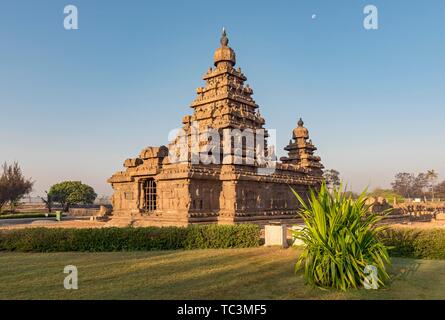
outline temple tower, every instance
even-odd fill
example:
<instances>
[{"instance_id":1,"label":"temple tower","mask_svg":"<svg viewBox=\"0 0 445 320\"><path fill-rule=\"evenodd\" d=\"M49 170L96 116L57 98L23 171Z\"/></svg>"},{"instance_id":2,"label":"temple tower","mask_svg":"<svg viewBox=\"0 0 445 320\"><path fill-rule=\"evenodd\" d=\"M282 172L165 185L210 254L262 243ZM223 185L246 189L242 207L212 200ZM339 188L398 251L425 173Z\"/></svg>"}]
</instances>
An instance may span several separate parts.
<instances>
[{"instance_id":1,"label":"temple tower","mask_svg":"<svg viewBox=\"0 0 445 320\"><path fill-rule=\"evenodd\" d=\"M214 52L214 68L210 67L203 77L205 85L196 89L197 96L191 105L193 113L182 118L183 128L186 135L190 154L196 153L197 150L192 150L191 144L196 137L192 137L193 132L199 132L199 151L212 152L209 142L210 130L218 133L220 142L219 149L222 153L224 149L223 142L229 133L233 133L237 130L255 133L255 138L263 140L261 144L266 151L263 155L267 155L267 132L264 128L265 121L258 111L258 106L252 97L253 91L251 87L245 83L247 79L239 67L235 70L236 58L234 50L228 46L229 40L224 29L220 41L220 47ZM239 141L238 145L243 147L237 149L237 141L233 141L229 155L226 151L226 157L218 159L218 163L230 164L235 163L256 165L256 148L258 141L252 142L250 148ZM170 146L179 145L177 139ZM246 136L238 135L239 140ZM243 159L235 159L239 156ZM190 157L185 161L191 161Z\"/></svg>"},{"instance_id":2,"label":"temple tower","mask_svg":"<svg viewBox=\"0 0 445 320\"><path fill-rule=\"evenodd\" d=\"M297 124L297 127L293 130L292 139L289 143L284 149L288 152L288 157L283 157L279 159L285 164L294 164L298 167L307 169L316 174L322 174L323 165L320 163L321 159L320 157L314 155L314 153L317 149L309 138L309 133L308 129L304 127L304 121L300 118Z\"/></svg>"}]
</instances>

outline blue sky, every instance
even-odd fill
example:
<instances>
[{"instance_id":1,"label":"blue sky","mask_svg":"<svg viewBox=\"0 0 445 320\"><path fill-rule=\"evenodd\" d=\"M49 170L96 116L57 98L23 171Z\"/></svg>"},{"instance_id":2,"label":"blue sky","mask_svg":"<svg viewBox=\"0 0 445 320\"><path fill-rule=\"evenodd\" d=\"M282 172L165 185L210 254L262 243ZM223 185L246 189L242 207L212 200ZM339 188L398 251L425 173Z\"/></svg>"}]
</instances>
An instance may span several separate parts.
<instances>
[{"instance_id":1,"label":"blue sky","mask_svg":"<svg viewBox=\"0 0 445 320\"><path fill-rule=\"evenodd\" d=\"M278 130L278 148L284 148L299 117L303 117L325 166L339 170L354 191L366 187L387 187L396 173L401 171L418 172L434 168L445 178L445 40L445 2L440 0L340 1L150 1L60 0L48 1L0 0L0 161L19 161L25 173L36 181L34 194L40 194L52 184L62 180L80 180L93 186L99 194L111 194L105 179L121 168L125 158L136 156L144 146L165 144L170 130L179 126L183 115L192 113L189 106L195 95L195 89L203 84L201 77L212 63L213 52L218 47L221 27L227 27L231 47L237 52L237 62L247 76L267 126ZM63 28L63 7L70 3L79 8L79 30L68 31ZM373 3L379 10L379 30L370 31L363 28L363 7Z\"/></svg>"}]
</instances>

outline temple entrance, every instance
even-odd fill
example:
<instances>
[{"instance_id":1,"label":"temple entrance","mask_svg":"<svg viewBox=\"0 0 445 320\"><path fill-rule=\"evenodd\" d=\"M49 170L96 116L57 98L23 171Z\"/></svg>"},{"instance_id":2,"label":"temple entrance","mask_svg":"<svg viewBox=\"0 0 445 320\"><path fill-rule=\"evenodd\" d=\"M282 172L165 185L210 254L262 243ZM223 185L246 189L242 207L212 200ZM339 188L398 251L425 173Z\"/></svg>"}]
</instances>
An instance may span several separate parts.
<instances>
[{"instance_id":1,"label":"temple entrance","mask_svg":"<svg viewBox=\"0 0 445 320\"><path fill-rule=\"evenodd\" d=\"M157 206L156 184L155 180L153 178L149 178L151 179L143 180L142 183L143 199L142 208L144 212L152 212L156 210Z\"/></svg>"}]
</instances>

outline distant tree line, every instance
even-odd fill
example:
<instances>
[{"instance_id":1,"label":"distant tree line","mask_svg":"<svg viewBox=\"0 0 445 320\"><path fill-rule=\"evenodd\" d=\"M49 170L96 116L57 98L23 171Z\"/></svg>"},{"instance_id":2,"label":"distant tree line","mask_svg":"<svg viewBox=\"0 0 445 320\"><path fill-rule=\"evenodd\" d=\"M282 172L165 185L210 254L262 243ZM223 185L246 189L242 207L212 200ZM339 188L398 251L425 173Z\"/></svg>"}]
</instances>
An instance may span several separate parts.
<instances>
[{"instance_id":1,"label":"distant tree line","mask_svg":"<svg viewBox=\"0 0 445 320\"><path fill-rule=\"evenodd\" d=\"M335 189L340 188L341 184L340 172L334 169L326 169L323 174L323 178L325 182L327 187L331 192ZM345 190L344 193L346 197L351 197L356 200L359 196L359 194L349 190ZM345 188L348 186L344 186Z\"/></svg>"},{"instance_id":2,"label":"distant tree line","mask_svg":"<svg viewBox=\"0 0 445 320\"><path fill-rule=\"evenodd\" d=\"M438 183L438 173L434 170L430 170L418 174L403 172L395 174L394 180L391 184L391 189L377 188L367 194L370 196L386 198L388 202L401 202L405 199L411 199L418 198L430 200L441 199L445 199L445 180ZM339 170L329 169L324 171L323 177L326 183L327 187L331 190L340 186L341 182ZM357 195L348 190L348 193L354 197L358 196Z\"/></svg>"},{"instance_id":3,"label":"distant tree line","mask_svg":"<svg viewBox=\"0 0 445 320\"><path fill-rule=\"evenodd\" d=\"M0 214L9 204L9 211L14 212L19 204L21 199L32 191L34 183L31 179L25 178L18 163L16 161L11 165L4 163L2 167L2 173L0 176ZM66 213L72 205L81 204L93 204L94 200L96 199L97 195L92 187L79 181L63 181L52 186L49 191L45 191L46 196L41 198L50 213L57 202L62 208Z\"/></svg>"},{"instance_id":4,"label":"distant tree line","mask_svg":"<svg viewBox=\"0 0 445 320\"><path fill-rule=\"evenodd\" d=\"M445 180L437 184L438 177L438 173L434 170L429 170L424 173L415 174L411 173L403 172L396 174L395 178L391 185L392 186L392 190L405 198L411 199L414 198L428 198L432 200L436 198L445 198Z\"/></svg>"}]
</instances>

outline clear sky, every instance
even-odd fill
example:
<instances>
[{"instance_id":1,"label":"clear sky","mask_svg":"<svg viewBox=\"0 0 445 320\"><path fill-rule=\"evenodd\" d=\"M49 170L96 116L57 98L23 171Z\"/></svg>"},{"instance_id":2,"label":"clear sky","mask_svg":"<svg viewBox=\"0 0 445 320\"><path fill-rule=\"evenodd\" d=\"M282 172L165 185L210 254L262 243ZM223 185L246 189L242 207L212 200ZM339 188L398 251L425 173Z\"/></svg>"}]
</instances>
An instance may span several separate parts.
<instances>
[{"instance_id":1,"label":"clear sky","mask_svg":"<svg viewBox=\"0 0 445 320\"><path fill-rule=\"evenodd\" d=\"M218 47L222 26L226 27L232 48L236 51L238 64L246 75L267 126L278 130L278 148L284 148L298 119L302 116L325 166L339 170L343 178L355 191L365 187L388 187L395 173L402 171L417 172L435 168L445 179L445 0L301 1L192 1L0 0L0 161L19 161L25 174L36 181L34 195L40 195L52 184L64 180L80 180L93 186L100 195L112 194L105 180L121 167L126 158L137 156L144 146L165 144L170 130L180 126L182 116L191 113L189 106L195 96L195 89L203 85L202 76L212 64L214 50ZM363 7L373 3L379 10L379 30L363 29ZM75 4L79 11L79 29L68 31L63 28L64 5Z\"/></svg>"}]
</instances>

